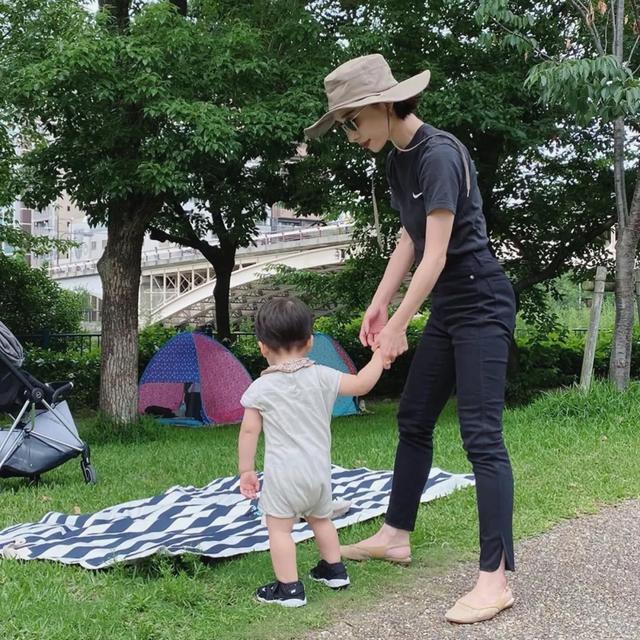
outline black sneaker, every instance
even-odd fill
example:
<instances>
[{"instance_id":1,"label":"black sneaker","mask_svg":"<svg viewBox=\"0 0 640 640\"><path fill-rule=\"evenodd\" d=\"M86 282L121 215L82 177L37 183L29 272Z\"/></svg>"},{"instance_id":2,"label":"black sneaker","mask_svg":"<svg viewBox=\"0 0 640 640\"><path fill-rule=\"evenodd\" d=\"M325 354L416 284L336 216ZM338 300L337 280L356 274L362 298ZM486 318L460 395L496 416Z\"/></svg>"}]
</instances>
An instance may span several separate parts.
<instances>
[{"instance_id":1,"label":"black sneaker","mask_svg":"<svg viewBox=\"0 0 640 640\"><path fill-rule=\"evenodd\" d=\"M255 593L255 597L259 602L269 604L276 604L290 608L303 606L307 603L305 595L304 585L301 581L286 583L275 581L257 589Z\"/></svg>"},{"instance_id":2,"label":"black sneaker","mask_svg":"<svg viewBox=\"0 0 640 640\"><path fill-rule=\"evenodd\" d=\"M310 572L310 578L315 581L320 582L333 589L344 589L350 585L350 581L344 564L341 562L330 564L322 559Z\"/></svg>"}]
</instances>

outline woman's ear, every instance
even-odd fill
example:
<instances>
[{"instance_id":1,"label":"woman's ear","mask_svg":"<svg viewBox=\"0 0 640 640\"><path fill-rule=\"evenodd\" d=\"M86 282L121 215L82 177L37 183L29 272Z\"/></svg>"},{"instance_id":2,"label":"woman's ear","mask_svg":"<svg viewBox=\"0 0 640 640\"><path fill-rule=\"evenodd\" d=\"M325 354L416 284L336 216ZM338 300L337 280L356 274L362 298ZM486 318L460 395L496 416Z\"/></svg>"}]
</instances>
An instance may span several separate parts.
<instances>
[{"instance_id":1,"label":"woman's ear","mask_svg":"<svg viewBox=\"0 0 640 640\"><path fill-rule=\"evenodd\" d=\"M260 341L258 341L258 345L261 353L263 357L267 358L269 351L268 347L263 343Z\"/></svg>"}]
</instances>

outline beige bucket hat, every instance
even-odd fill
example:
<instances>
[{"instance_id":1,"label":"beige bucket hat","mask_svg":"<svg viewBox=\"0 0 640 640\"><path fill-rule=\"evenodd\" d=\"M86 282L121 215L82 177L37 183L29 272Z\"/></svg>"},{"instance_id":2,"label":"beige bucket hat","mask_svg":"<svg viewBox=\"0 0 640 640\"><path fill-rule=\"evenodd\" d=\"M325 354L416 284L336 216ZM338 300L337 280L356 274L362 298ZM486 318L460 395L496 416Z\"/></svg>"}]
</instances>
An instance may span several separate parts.
<instances>
[{"instance_id":1,"label":"beige bucket hat","mask_svg":"<svg viewBox=\"0 0 640 640\"><path fill-rule=\"evenodd\" d=\"M420 93L428 86L431 72L427 70L400 83L395 79L385 58L378 53L351 59L338 67L324 78L324 82L328 103L328 111L315 123L303 131L308 138L316 138L321 136L333 126L339 113L376 103L403 101Z\"/></svg>"}]
</instances>

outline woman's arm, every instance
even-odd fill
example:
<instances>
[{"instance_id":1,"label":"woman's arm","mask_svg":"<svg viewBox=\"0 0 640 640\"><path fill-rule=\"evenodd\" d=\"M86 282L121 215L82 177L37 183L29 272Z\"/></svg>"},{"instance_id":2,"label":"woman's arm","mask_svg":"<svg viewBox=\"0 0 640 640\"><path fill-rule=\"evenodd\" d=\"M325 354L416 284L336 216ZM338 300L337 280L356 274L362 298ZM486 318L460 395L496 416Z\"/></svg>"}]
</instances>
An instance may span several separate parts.
<instances>
[{"instance_id":1,"label":"woman's arm","mask_svg":"<svg viewBox=\"0 0 640 640\"><path fill-rule=\"evenodd\" d=\"M362 345L373 348L379 333L388 322L388 305L400 286L414 259L414 248L413 243L407 232L403 229L397 244L389 260L383 277L371 302L364 315L359 336Z\"/></svg>"},{"instance_id":2,"label":"woman's arm","mask_svg":"<svg viewBox=\"0 0 640 640\"><path fill-rule=\"evenodd\" d=\"M390 320L387 326L391 325L394 330L405 332L410 322L434 287L446 263L446 254L452 230L454 217L453 212L443 209L433 210L427 218L426 229L425 249L423 257L413 276L409 287L400 305Z\"/></svg>"},{"instance_id":3,"label":"woman's arm","mask_svg":"<svg viewBox=\"0 0 640 640\"><path fill-rule=\"evenodd\" d=\"M405 229L402 229L400 237L392 254L390 257L382 279L379 284L370 306L389 305L393 297L398 290L404 278L409 271L414 260L414 247L413 242Z\"/></svg>"},{"instance_id":4,"label":"woman's arm","mask_svg":"<svg viewBox=\"0 0 640 640\"><path fill-rule=\"evenodd\" d=\"M389 366L396 358L408 349L406 330L411 320L433 288L439 277L446 263L446 253L452 229L454 216L450 210L439 209L433 211L427 218L427 227L424 256L414 273L409 287L399 307L383 329L378 333L375 342L381 353L385 367Z\"/></svg>"}]
</instances>

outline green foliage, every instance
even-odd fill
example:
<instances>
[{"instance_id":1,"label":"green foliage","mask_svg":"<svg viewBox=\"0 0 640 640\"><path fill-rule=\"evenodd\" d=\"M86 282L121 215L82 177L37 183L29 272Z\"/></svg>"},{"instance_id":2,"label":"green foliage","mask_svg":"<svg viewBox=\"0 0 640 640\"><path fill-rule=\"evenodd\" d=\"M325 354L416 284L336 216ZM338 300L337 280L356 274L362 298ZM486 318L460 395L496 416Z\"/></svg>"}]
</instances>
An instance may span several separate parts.
<instances>
[{"instance_id":1,"label":"green foliage","mask_svg":"<svg viewBox=\"0 0 640 640\"><path fill-rule=\"evenodd\" d=\"M585 345L585 332L577 333L569 331L558 331L545 334L533 334L518 339L518 354L515 369L508 382L507 397L511 404L519 404L529 402L542 391L575 385L579 382ZM610 332L601 331L598 338L594 362L594 377L606 380L608 375L612 336ZM640 327L634 327L632 343L631 378L640 378Z\"/></svg>"},{"instance_id":2,"label":"green foliage","mask_svg":"<svg viewBox=\"0 0 640 640\"><path fill-rule=\"evenodd\" d=\"M620 116L636 117L640 112L640 78L634 78L630 68L623 66L613 55L604 55L591 59L566 60L561 62L546 61L536 66L527 77L526 86L538 92L543 102L564 105L577 116L580 123L586 126L595 118L611 121Z\"/></svg>"},{"instance_id":3,"label":"green foliage","mask_svg":"<svg viewBox=\"0 0 640 640\"><path fill-rule=\"evenodd\" d=\"M62 253L66 253L70 249L78 246L78 243L68 240L63 240L41 236L35 236L25 232L17 225L0 221L0 243L4 243L10 246L13 251L20 254L26 254L30 253L37 256L44 256L55 250Z\"/></svg>"},{"instance_id":4,"label":"green foliage","mask_svg":"<svg viewBox=\"0 0 640 640\"><path fill-rule=\"evenodd\" d=\"M64 351L27 346L24 367L27 371L43 382L63 381L72 381L75 387L69 398L69 404L74 409L86 408L93 409L97 408L100 385L100 353L97 349L81 352L73 349Z\"/></svg>"},{"instance_id":5,"label":"green foliage","mask_svg":"<svg viewBox=\"0 0 640 640\"><path fill-rule=\"evenodd\" d=\"M209 38L202 38L195 25L179 16L170 2L150 3L137 14L126 34L114 31L106 13L91 14L73 0L20 0L0 5L0 21L10 25L0 61L0 78L5 89L1 98L5 127L19 124L26 150L19 158L18 174L25 200L45 206L65 189L94 222L105 222L111 203L134 197L153 201L163 194L185 190L184 160L201 147L227 153L233 149L234 131L224 108L212 102L193 102L191 84L198 78L201 85L209 79L206 66L216 59L214 42Z\"/></svg>"},{"instance_id":6,"label":"green foliage","mask_svg":"<svg viewBox=\"0 0 640 640\"><path fill-rule=\"evenodd\" d=\"M57 283L50 279L45 270L32 268L20 257L11 257L0 254L0 281L2 285L0 292L0 318L13 332L19 335L37 334L46 331L53 333L75 332L79 330L83 309L82 295L61 289Z\"/></svg>"},{"instance_id":7,"label":"green foliage","mask_svg":"<svg viewBox=\"0 0 640 640\"><path fill-rule=\"evenodd\" d=\"M227 0L220 2L193 2L191 14L202 37L217 44L217 58L208 63L209 78L194 79L191 86L195 99L224 105L233 129L233 148L221 151L207 146L196 146L191 154L185 157L185 169L189 177L188 187L180 198L166 201L161 219L154 221L152 237L199 249L215 269L217 280L216 321L219 336L227 337L229 318L225 295L236 249L251 245L257 230L257 223L267 217L267 206L286 198L287 165L292 162L305 125L313 118L317 105L312 98L317 67L323 63L326 37L302 4L281 0L274 1L260 0L242 3ZM179 203L190 199L195 202L194 208L183 208Z\"/></svg>"},{"instance_id":8,"label":"green foliage","mask_svg":"<svg viewBox=\"0 0 640 640\"><path fill-rule=\"evenodd\" d=\"M244 335L238 337L229 348L234 355L238 358L247 369L253 379L257 379L262 371L269 365L260 352L255 336L248 335Z\"/></svg>"},{"instance_id":9,"label":"green foliage","mask_svg":"<svg viewBox=\"0 0 640 640\"><path fill-rule=\"evenodd\" d=\"M340 270L321 273L280 266L275 267L268 278L275 284L291 285L303 300L314 308L331 309L332 315L340 321L347 321L353 314L366 308L374 294L386 266L386 258L378 251L360 251L356 253L352 250Z\"/></svg>"},{"instance_id":10,"label":"green foliage","mask_svg":"<svg viewBox=\"0 0 640 640\"><path fill-rule=\"evenodd\" d=\"M140 375L142 373L151 359L171 338L177 334L177 329L173 327L166 327L159 323L155 323L146 327L139 332L139 357L138 361Z\"/></svg>"},{"instance_id":11,"label":"green foliage","mask_svg":"<svg viewBox=\"0 0 640 640\"><path fill-rule=\"evenodd\" d=\"M534 2L515 3L493 2L488 8L506 10L524 32L514 38L524 49L505 45L505 31L494 23L480 25L464 0L425 3L384 0L365 3L316 0L309 6L325 29L340 45L317 73L317 88L322 100L321 76L346 59L375 51L385 55L399 81L428 68L432 72L430 85L421 98L418 115L433 125L452 132L467 145L476 164L488 230L495 248L505 249L501 256L520 296L521 307L530 319L544 324L547 316L538 301L553 287L553 279L577 263L606 263L604 246L615 218L611 164L601 159L608 153L609 138L598 130L582 131L564 106L539 104L534 87L524 83L539 61L529 41L551 53L564 52L565 43L558 38L567 24L568 12L558 4L548 8ZM398 213L390 209L384 174L384 153L372 158L353 145L339 131L309 144L309 157L291 169L294 199L301 211L320 212L329 218L346 211L355 217L358 251L351 270L343 276L297 280L311 294L338 291L352 312L364 309L369 292L376 286L395 241L399 225ZM371 176L373 172L383 232L382 250L373 236ZM418 38L415 25L435 25Z\"/></svg>"},{"instance_id":12,"label":"green foliage","mask_svg":"<svg viewBox=\"0 0 640 640\"><path fill-rule=\"evenodd\" d=\"M499 40L503 46L543 59L530 69L525 86L537 95L541 103L560 105L574 115L580 124L586 125L595 120L612 121L620 116L628 118L638 126L640 109L640 78L637 74L640 61L640 50L636 47L639 26L637 11L628 8L623 23L621 60L617 58L613 46L615 31L611 34L613 3L598 2L597 10L591 2L589 7L580 3L558 2L550 3L546 11L527 2L511 2L507 0L481 0L476 15L478 22L486 27L498 25L502 30ZM547 34L549 38L557 37L552 46L542 46L532 35L541 24L547 22L551 11L558 23L558 29Z\"/></svg>"}]
</instances>

